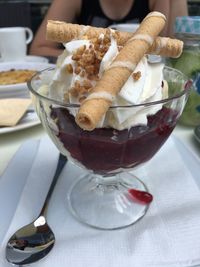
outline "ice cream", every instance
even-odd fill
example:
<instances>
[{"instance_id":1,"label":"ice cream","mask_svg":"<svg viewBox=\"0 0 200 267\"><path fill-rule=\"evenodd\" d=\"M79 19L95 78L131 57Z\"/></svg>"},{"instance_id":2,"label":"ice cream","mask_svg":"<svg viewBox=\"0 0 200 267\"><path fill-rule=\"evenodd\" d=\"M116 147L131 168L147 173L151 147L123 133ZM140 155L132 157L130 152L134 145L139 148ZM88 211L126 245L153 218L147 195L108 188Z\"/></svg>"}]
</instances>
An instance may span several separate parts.
<instances>
[{"instance_id":1,"label":"ice cream","mask_svg":"<svg viewBox=\"0 0 200 267\"><path fill-rule=\"evenodd\" d=\"M65 49L62 55L59 57L56 69L53 76L52 81L49 87L49 96L54 99L60 100L66 103L79 104L89 96L90 92L95 86L97 82L102 76L105 71L110 67L112 62L119 53L121 46L119 46L108 29L107 35L101 34L99 37L92 40L73 40L65 44L64 43ZM111 97L112 106L120 106L138 104L142 104L146 102L159 100L165 98L167 95L167 86L164 86L163 79L163 64L155 64L149 63L145 55L140 61L120 91L116 96ZM123 111L121 112L117 109L110 109L101 120L96 127L112 127L116 129L126 129L138 124L147 124L147 116L150 115L155 114L161 106L156 106L148 108L139 105L138 108L128 112ZM78 110L71 108L70 111L76 117Z\"/></svg>"}]
</instances>

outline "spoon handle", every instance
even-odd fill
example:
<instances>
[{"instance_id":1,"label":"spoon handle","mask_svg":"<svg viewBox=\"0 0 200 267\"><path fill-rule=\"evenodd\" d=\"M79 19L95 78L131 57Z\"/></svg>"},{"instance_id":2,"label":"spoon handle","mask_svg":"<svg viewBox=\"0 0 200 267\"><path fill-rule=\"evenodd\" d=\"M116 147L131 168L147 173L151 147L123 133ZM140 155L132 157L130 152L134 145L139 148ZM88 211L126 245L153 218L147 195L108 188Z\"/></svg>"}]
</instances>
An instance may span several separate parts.
<instances>
[{"instance_id":1,"label":"spoon handle","mask_svg":"<svg viewBox=\"0 0 200 267\"><path fill-rule=\"evenodd\" d=\"M195 137L198 142L200 142L200 125L199 125L195 127L194 132Z\"/></svg>"},{"instance_id":2,"label":"spoon handle","mask_svg":"<svg viewBox=\"0 0 200 267\"><path fill-rule=\"evenodd\" d=\"M57 166L56 169L53 179L48 192L42 208L40 214L40 216L45 215L46 215L47 210L49 202L55 186L57 181L59 177L61 172L62 172L63 168L65 165L67 161L67 160L66 156L65 156L60 153Z\"/></svg>"}]
</instances>

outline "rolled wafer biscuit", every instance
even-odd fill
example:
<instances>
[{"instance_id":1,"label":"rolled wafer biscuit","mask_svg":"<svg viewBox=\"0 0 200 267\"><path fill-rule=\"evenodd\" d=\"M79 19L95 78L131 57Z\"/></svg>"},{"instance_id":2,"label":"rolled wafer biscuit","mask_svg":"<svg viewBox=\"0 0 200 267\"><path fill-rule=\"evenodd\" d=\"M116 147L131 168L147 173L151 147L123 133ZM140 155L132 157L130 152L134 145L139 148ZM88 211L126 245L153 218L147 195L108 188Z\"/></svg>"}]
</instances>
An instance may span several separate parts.
<instances>
[{"instance_id":1,"label":"rolled wafer biscuit","mask_svg":"<svg viewBox=\"0 0 200 267\"><path fill-rule=\"evenodd\" d=\"M147 53L150 54L154 54L166 57L177 58L180 56L183 50L183 45L184 45L183 41L177 39L173 39L166 37L157 37L154 42L152 46L150 48Z\"/></svg>"},{"instance_id":2,"label":"rolled wafer biscuit","mask_svg":"<svg viewBox=\"0 0 200 267\"><path fill-rule=\"evenodd\" d=\"M96 128L96 127L103 117L111 105L112 101L110 100L115 97L127 80L136 67L136 66L142 58L154 41L156 37L164 27L166 19L162 13L156 12L151 12L142 22L137 30L135 34L126 44L122 49L110 66L103 74L102 78L99 80L89 96L84 102L83 101L76 117L76 122L82 129L90 131Z\"/></svg>"},{"instance_id":3,"label":"rolled wafer biscuit","mask_svg":"<svg viewBox=\"0 0 200 267\"><path fill-rule=\"evenodd\" d=\"M49 40L62 43L65 43L73 39L80 39L85 33L89 39L95 38L101 34L105 34L108 29L104 28L98 28L94 27L68 23L57 21L49 20L47 24L46 38ZM177 39L174 39L162 37L157 37L147 52L149 54L154 54L163 56L176 58L179 57L182 52L183 46L183 42ZM113 34L117 41L118 45L124 46L127 41L132 37L133 37L134 33L127 32L113 31Z\"/></svg>"},{"instance_id":4,"label":"rolled wafer biscuit","mask_svg":"<svg viewBox=\"0 0 200 267\"><path fill-rule=\"evenodd\" d=\"M85 34L87 35L89 39L95 38L101 34L106 34L107 28L104 28L81 25L68 23L60 21L58 21L48 20L47 24L46 37L47 40L54 41L62 43L65 43L72 40L73 39L81 39L81 37ZM112 31L116 33L117 39L119 45L123 45L125 44L127 40L131 38L133 34L132 33L124 32Z\"/></svg>"}]
</instances>

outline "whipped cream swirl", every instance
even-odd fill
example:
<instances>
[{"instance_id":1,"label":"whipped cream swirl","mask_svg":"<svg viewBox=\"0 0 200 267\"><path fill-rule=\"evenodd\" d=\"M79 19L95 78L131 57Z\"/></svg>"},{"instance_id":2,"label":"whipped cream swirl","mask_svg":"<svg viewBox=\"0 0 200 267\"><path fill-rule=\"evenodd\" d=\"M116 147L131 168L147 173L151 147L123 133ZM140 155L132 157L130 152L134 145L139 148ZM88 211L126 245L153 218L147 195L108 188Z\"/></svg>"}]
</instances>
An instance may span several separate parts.
<instances>
[{"instance_id":1,"label":"whipped cream swirl","mask_svg":"<svg viewBox=\"0 0 200 267\"><path fill-rule=\"evenodd\" d=\"M49 86L49 96L60 101L76 104L80 104L80 101L87 97L91 88L95 86L97 79L91 76L92 75L87 76L87 81L80 66L77 68L77 62L74 57L74 53L84 47L84 50L95 49L94 43L89 40L74 40L64 44L65 49L61 56L58 58L57 65ZM146 56L143 57L117 96L108 100L112 102L112 106L128 106L142 104L149 102L157 101L167 97L167 84L163 82L163 71L164 65L161 63L149 63ZM160 109L162 108L162 105L141 106L143 105L126 108L111 108L104 117L97 127L111 127L120 130L132 127L132 126L141 124L146 125L147 123L147 116L154 114ZM119 48L115 39L111 36L109 46L100 61L97 76L100 79L104 71L110 67L112 62L119 52ZM80 100L80 95L76 93L71 93L73 88L74 88L78 85L81 91L83 88L82 84L89 84L89 89L86 93L84 90L84 98ZM77 111L75 108L70 108L70 113L75 116ZM99 38L103 40L104 36L103 35Z\"/></svg>"}]
</instances>

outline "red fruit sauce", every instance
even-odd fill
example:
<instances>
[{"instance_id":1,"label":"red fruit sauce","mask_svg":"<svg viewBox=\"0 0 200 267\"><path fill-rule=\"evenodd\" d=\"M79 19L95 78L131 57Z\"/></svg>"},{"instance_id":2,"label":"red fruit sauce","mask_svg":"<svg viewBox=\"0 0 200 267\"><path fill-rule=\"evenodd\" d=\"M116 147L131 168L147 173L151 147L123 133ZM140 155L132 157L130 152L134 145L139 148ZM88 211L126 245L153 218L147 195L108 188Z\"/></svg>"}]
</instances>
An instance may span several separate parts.
<instances>
[{"instance_id":1,"label":"red fruit sauce","mask_svg":"<svg viewBox=\"0 0 200 267\"><path fill-rule=\"evenodd\" d=\"M100 174L114 171L120 168L131 168L147 161L153 157L167 139L176 125L177 117L177 113L170 109L164 107L155 114L148 117L148 121L147 125L137 125L128 130L117 130L110 128L98 128L90 132L82 130L76 123L73 116L69 112L67 109L58 107L51 107L52 111L51 116L56 121L59 131L57 136L66 149L71 155L71 157L77 160L88 169Z\"/></svg>"}]
</instances>

